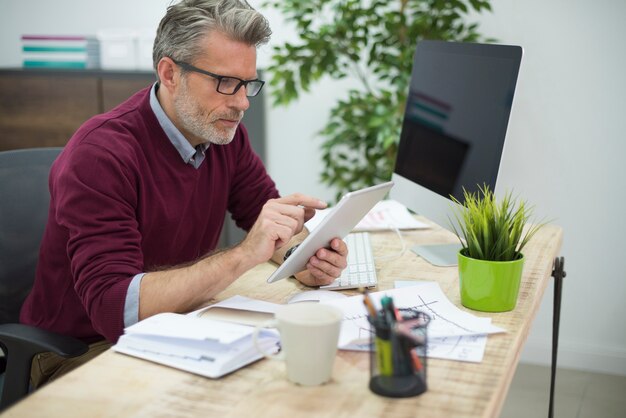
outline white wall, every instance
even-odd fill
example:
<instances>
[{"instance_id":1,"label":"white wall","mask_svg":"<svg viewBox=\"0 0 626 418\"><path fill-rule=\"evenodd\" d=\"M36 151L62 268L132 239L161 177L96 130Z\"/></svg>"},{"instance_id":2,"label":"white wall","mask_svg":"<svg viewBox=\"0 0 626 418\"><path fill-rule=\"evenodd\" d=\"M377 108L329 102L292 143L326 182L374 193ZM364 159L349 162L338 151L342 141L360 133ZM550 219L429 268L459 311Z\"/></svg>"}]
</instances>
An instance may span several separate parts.
<instances>
[{"instance_id":1,"label":"white wall","mask_svg":"<svg viewBox=\"0 0 626 418\"><path fill-rule=\"evenodd\" d=\"M559 366L626 374L626 273L619 261L625 252L626 223L622 214L626 205L626 166L621 161L626 153L626 80L623 74L626 67L626 49L622 43L626 38L626 2L619 0L598 0L594 2L579 0L493 0L494 13L478 17L483 33L498 38L502 43L521 44L525 50L515 103L508 134L502 179L536 206L538 215L554 219L566 231L562 252L566 259L567 276L564 283ZM0 0L0 66L19 66L19 35L26 33L82 34L108 27L155 28L169 0L93 1ZM268 113L268 168L283 193L300 191L328 198L335 194L317 181L321 167L318 132L326 120L329 107L354 83L325 80L296 104L286 108L271 109ZM552 292L549 288L522 357L526 361L548 364L550 356ZM274 10L261 10L266 13L275 33L272 45L293 38L293 33ZM267 64L271 48L270 44L259 52L259 66ZM262 1L251 1L257 7Z\"/></svg>"},{"instance_id":2,"label":"white wall","mask_svg":"<svg viewBox=\"0 0 626 418\"><path fill-rule=\"evenodd\" d=\"M15 67L21 65L20 50L21 46L19 42L22 34L82 35L95 34L97 30L110 28L155 29L171 0L137 0L127 1L119 0L103 1L87 0L83 1L71 0L57 0L53 1L39 0L0 0L0 66L4 67L9 66Z\"/></svg>"},{"instance_id":3,"label":"white wall","mask_svg":"<svg viewBox=\"0 0 626 418\"><path fill-rule=\"evenodd\" d=\"M618 0L602 0L594 2L563 0L527 0L523 1L493 0L494 13L475 18L481 23L482 33L506 43L523 45L525 51L508 135L501 180L535 205L538 217L552 219L564 228L564 241L562 250L568 275L564 283L559 351L559 366L593 370L626 375L626 283L625 269L619 262L625 250L626 224L624 216L626 181L626 165L621 161L626 154L626 78L623 74L626 67L626 25L626 2ZM301 190L326 196L314 173L320 172L319 139L314 134L322 128L329 105L345 91L346 83L323 82L314 92L287 109L274 109L269 113L270 169L283 191ZM544 364L550 363L552 320L552 284L550 284L522 356L523 361ZM278 38L284 33L279 16L271 15ZM289 156L299 154L303 157L297 162Z\"/></svg>"},{"instance_id":4,"label":"white wall","mask_svg":"<svg viewBox=\"0 0 626 418\"><path fill-rule=\"evenodd\" d=\"M547 2L536 0L509 2L498 0L493 14L482 19L483 31L504 41L524 45L525 53L515 112L508 137L510 166L514 168L506 176L506 180L537 205L540 212L564 227L565 236L562 253L566 258L567 277L564 284L560 349L560 365L626 374L626 326L622 320L626 315L626 273L619 261L623 256L626 227L623 213L625 204L626 168L622 160L626 152L626 118L626 80L623 69L626 65L626 28L623 23L626 16L626 1L606 0L594 2L560 0ZM551 291L546 297L523 356L528 361L543 362L549 359L547 352L551 329Z\"/></svg>"},{"instance_id":5,"label":"white wall","mask_svg":"<svg viewBox=\"0 0 626 418\"><path fill-rule=\"evenodd\" d=\"M623 74L626 67L626 25L626 2L619 0L583 1L493 0L493 13L477 17L483 34L496 38L502 43L523 45L524 52L514 108L509 127L501 180L536 205L537 217L551 219L564 228L563 254L568 275L564 283L559 350L559 366L594 370L626 375L626 328L622 318L626 318L626 272L619 262L625 249L626 224L624 220L626 165L622 161L626 153L626 78ZM270 169L283 192L301 190L327 197L332 196L317 180L321 164L317 149L321 140L315 135L322 127L329 109L349 84L326 81L293 106L272 110L269 115ZM550 284L522 356L523 361L549 365L552 327L552 284ZM284 40L291 36L278 15L270 11L268 15L277 31L275 37ZM303 157L297 161L289 156L299 154Z\"/></svg>"}]
</instances>

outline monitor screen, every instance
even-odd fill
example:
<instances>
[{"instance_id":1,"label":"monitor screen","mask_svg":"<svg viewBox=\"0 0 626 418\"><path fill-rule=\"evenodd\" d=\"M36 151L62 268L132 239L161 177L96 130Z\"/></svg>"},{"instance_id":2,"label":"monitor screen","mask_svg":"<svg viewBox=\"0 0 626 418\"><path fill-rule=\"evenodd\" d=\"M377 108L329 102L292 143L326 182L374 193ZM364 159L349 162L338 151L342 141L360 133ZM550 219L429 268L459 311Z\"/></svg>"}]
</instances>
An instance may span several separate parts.
<instances>
[{"instance_id":1,"label":"monitor screen","mask_svg":"<svg viewBox=\"0 0 626 418\"><path fill-rule=\"evenodd\" d=\"M414 211L425 216L443 227L449 228L452 208L451 195L463 202L463 190L476 191L479 185L488 184L493 191L497 188L497 180L517 79L523 49L518 46L432 41L422 41L417 45L395 168L392 179L397 183L390 196L401 202Z\"/></svg>"}]
</instances>

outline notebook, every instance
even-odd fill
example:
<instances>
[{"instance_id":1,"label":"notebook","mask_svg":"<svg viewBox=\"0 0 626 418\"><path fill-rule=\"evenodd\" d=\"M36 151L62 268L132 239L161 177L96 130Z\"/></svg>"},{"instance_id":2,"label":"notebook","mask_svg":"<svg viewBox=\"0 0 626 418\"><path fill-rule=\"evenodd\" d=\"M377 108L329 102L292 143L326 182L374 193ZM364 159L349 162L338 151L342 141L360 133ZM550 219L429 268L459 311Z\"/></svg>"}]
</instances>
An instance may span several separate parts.
<instances>
[{"instance_id":1,"label":"notebook","mask_svg":"<svg viewBox=\"0 0 626 418\"><path fill-rule=\"evenodd\" d=\"M210 378L217 378L234 371L263 357L255 347L252 338L254 327L246 326L187 315L164 313L153 316L126 328L118 343L112 347L114 351L133 356ZM274 330L262 329L258 338L260 348L266 352L271 353L278 351L279 334Z\"/></svg>"}]
</instances>

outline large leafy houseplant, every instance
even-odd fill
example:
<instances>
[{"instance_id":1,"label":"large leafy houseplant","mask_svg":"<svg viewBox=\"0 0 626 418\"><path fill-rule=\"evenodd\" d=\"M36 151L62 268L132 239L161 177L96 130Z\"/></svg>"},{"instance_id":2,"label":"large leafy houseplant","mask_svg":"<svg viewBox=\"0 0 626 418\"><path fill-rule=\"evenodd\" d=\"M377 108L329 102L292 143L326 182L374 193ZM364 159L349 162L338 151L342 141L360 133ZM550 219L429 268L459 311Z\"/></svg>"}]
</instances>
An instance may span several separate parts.
<instances>
[{"instance_id":1,"label":"large leafy houseplant","mask_svg":"<svg viewBox=\"0 0 626 418\"><path fill-rule=\"evenodd\" d=\"M295 24L298 39L275 48L269 70L274 104L289 104L325 76L338 80L352 75L360 82L361 88L354 88L330 110L329 120L319 134L323 137L322 154L324 165L320 180L335 189L338 197L345 192L388 180L391 176L395 160L407 95L414 51L417 42L423 39L464 41L472 42L481 40L476 23L466 23L467 15L473 11L491 10L490 0L270 0L266 4L280 10L288 22Z\"/></svg>"},{"instance_id":2,"label":"large leafy houseplant","mask_svg":"<svg viewBox=\"0 0 626 418\"><path fill-rule=\"evenodd\" d=\"M453 198L459 205L455 214L457 226L452 226L463 246L458 255L461 302L464 306L477 310L493 312L509 311L515 308L521 280L524 258L522 250L536 232L541 228L543 224L528 224L533 210L526 202L513 197L511 192L507 193L499 204L494 193L484 184L475 194L465 190L463 203Z\"/></svg>"}]
</instances>

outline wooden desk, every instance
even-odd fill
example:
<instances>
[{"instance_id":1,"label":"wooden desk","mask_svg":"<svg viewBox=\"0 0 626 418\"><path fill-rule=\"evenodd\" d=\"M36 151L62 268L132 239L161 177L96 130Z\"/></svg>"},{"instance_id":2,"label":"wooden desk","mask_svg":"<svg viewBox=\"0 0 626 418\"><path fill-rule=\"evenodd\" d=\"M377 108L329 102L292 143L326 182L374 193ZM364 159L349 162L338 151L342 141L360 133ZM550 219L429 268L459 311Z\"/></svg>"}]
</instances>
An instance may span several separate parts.
<instances>
[{"instance_id":1,"label":"wooden desk","mask_svg":"<svg viewBox=\"0 0 626 418\"><path fill-rule=\"evenodd\" d=\"M504 401L523 346L549 280L554 259L558 254L562 239L561 228L547 225L534 237L525 251L526 261L517 307L510 313L491 314L494 324L506 328L510 332L489 337L483 362L478 364L429 359L428 392L418 397L405 399L389 399L377 396L368 390L368 354L364 353L340 351L335 362L332 382L318 387L300 387L286 381L283 363L263 360L218 380L212 380L109 351L87 364L45 387L8 410L2 417L83 417L87 416L114 417L314 417L498 417ZM408 250L401 258L377 263L380 290L392 288L395 280L436 280L453 303L460 307L457 267L439 268L433 267ZM218 301L238 294L282 304L293 294L301 290L302 286L291 279L268 285L265 280L275 268L267 263L247 273L220 295ZM420 244L454 242L454 238L446 231L437 228L427 231L403 232L407 244ZM371 233L375 256L391 255L399 250L399 242L394 233Z\"/></svg>"}]
</instances>

